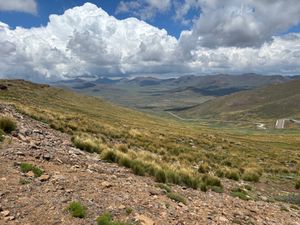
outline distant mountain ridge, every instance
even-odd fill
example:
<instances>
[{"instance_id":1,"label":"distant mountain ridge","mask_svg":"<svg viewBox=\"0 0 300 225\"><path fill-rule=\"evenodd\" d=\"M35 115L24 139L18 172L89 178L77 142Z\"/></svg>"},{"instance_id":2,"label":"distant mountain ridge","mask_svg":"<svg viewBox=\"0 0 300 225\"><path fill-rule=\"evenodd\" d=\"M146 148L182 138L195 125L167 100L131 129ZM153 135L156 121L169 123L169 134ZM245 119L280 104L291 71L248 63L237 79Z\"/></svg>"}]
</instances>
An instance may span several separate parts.
<instances>
[{"instance_id":1,"label":"distant mountain ridge","mask_svg":"<svg viewBox=\"0 0 300 225\"><path fill-rule=\"evenodd\" d=\"M212 99L242 91L255 89L272 84L283 83L296 78L292 77L276 75L272 76L266 76L250 73L239 75L228 75L224 74L200 76L191 75L174 78L163 79L152 77L121 78L115 79L105 77L101 77L95 80L84 80L79 78L71 80L56 82L54 86L67 87L76 91L90 95L103 97L105 99L124 106L148 111L163 112L166 110L181 108L190 108Z\"/></svg>"}]
</instances>

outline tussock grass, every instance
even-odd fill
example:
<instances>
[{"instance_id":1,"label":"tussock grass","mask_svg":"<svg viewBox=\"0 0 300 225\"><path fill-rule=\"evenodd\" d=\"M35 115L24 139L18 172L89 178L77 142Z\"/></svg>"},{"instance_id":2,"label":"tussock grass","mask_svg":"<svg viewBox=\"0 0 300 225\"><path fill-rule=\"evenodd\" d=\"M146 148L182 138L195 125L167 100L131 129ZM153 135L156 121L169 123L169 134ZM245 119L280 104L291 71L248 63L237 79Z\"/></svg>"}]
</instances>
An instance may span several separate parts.
<instances>
[{"instance_id":1,"label":"tussock grass","mask_svg":"<svg viewBox=\"0 0 300 225\"><path fill-rule=\"evenodd\" d=\"M177 202L180 202L184 204L187 204L187 201L185 197L178 193L170 192L168 192L167 195L169 198Z\"/></svg>"},{"instance_id":2,"label":"tussock grass","mask_svg":"<svg viewBox=\"0 0 300 225\"><path fill-rule=\"evenodd\" d=\"M97 225L131 225L128 223L126 223L118 221L113 220L111 214L107 212L103 214L96 219Z\"/></svg>"},{"instance_id":3,"label":"tussock grass","mask_svg":"<svg viewBox=\"0 0 300 225\"><path fill-rule=\"evenodd\" d=\"M131 169L137 175L143 176L146 175L154 176L157 182L164 183L170 183L182 185L196 189L200 187L201 182L199 177L193 174L188 173L188 171L178 170L172 169L165 165L163 168L157 165L140 160L136 159L129 158L128 156L123 153L116 150L110 150L103 152L101 158L106 161L116 163Z\"/></svg>"},{"instance_id":4,"label":"tussock grass","mask_svg":"<svg viewBox=\"0 0 300 225\"><path fill-rule=\"evenodd\" d=\"M76 201L70 203L67 209L73 217L82 218L84 218L86 215L86 208L80 203L82 202Z\"/></svg>"},{"instance_id":5,"label":"tussock grass","mask_svg":"<svg viewBox=\"0 0 300 225\"><path fill-rule=\"evenodd\" d=\"M226 178L231 179L237 181L241 180L240 179L240 173L238 169L226 169L224 175Z\"/></svg>"},{"instance_id":6,"label":"tussock grass","mask_svg":"<svg viewBox=\"0 0 300 225\"><path fill-rule=\"evenodd\" d=\"M75 135L77 136L73 136L72 139L73 144L78 148L84 151L86 151L92 153L94 152L99 153L101 152L101 142L97 139L90 137L87 135Z\"/></svg>"},{"instance_id":7,"label":"tussock grass","mask_svg":"<svg viewBox=\"0 0 300 225\"><path fill-rule=\"evenodd\" d=\"M170 186L166 184L161 183L160 182L157 186L162 189L166 191L167 192L172 192L172 190Z\"/></svg>"},{"instance_id":8,"label":"tussock grass","mask_svg":"<svg viewBox=\"0 0 300 225\"><path fill-rule=\"evenodd\" d=\"M16 123L12 118L6 117L0 117L0 129L4 131L6 133L10 133L16 129Z\"/></svg>"},{"instance_id":9,"label":"tussock grass","mask_svg":"<svg viewBox=\"0 0 300 225\"><path fill-rule=\"evenodd\" d=\"M231 196L240 198L241 199L247 201L251 199L250 195L249 194L245 189L239 187L237 188L233 188L230 193L231 195Z\"/></svg>"},{"instance_id":10,"label":"tussock grass","mask_svg":"<svg viewBox=\"0 0 300 225\"><path fill-rule=\"evenodd\" d=\"M257 168L249 168L245 169L242 175L242 179L246 181L254 182L258 182L262 174L261 170Z\"/></svg>"},{"instance_id":11,"label":"tussock grass","mask_svg":"<svg viewBox=\"0 0 300 225\"><path fill-rule=\"evenodd\" d=\"M208 186L215 186L222 187L220 179L214 176L212 176L207 174L203 176L202 179L203 183L207 185Z\"/></svg>"},{"instance_id":12,"label":"tussock grass","mask_svg":"<svg viewBox=\"0 0 300 225\"><path fill-rule=\"evenodd\" d=\"M201 173L208 173L210 169L209 166L210 165L206 162L202 163L199 165L198 172Z\"/></svg>"},{"instance_id":13,"label":"tussock grass","mask_svg":"<svg viewBox=\"0 0 300 225\"><path fill-rule=\"evenodd\" d=\"M34 173L35 177L40 177L44 172L43 170L38 167L28 163L21 163L20 166L21 172L26 173L30 171L32 171Z\"/></svg>"}]
</instances>

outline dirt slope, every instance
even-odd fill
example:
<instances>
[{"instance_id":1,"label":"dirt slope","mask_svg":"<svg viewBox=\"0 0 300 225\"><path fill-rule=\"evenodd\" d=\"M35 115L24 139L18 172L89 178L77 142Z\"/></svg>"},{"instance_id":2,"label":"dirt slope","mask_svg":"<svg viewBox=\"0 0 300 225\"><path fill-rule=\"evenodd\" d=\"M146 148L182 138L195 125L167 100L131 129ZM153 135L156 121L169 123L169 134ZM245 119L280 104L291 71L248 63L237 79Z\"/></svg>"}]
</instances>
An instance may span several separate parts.
<instances>
[{"instance_id":1,"label":"dirt slope","mask_svg":"<svg viewBox=\"0 0 300 225\"><path fill-rule=\"evenodd\" d=\"M150 225L187 224L185 225L208 224L278 224L296 225L300 218L299 211L292 209L288 212L281 209L283 204L275 203L244 201L227 195L210 192L205 193L200 191L174 186L172 187L173 191L185 196L188 204L178 203L168 198L165 193L151 178L136 176L126 169L101 161L96 154L85 153L73 147L69 136L51 129L47 125L15 112L13 108L6 106L0 106L0 115L6 114L14 117L18 124L18 130L11 136L7 136L5 141L0 150L0 224L42 225L55 224L77 225L96 224L95 219L104 212L111 212L113 218L125 221L137 222L141 224ZM20 162L28 162L43 168L45 172L44 180L34 178L20 172L19 166ZM66 210L69 203L74 200L80 200L87 208L87 216L82 219L73 218ZM20 179L31 180L28 184L20 184ZM126 208L133 208L132 214L126 213Z\"/></svg>"}]
</instances>

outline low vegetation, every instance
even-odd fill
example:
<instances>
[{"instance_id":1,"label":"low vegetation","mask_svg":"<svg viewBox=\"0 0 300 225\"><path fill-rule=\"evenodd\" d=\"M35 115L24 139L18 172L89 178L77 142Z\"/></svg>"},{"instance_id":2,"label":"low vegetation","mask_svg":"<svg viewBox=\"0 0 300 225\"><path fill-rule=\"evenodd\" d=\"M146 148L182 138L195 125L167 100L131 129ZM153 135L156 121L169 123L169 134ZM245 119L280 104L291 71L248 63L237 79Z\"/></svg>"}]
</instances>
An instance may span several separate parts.
<instances>
[{"instance_id":1,"label":"low vegetation","mask_svg":"<svg viewBox=\"0 0 300 225\"><path fill-rule=\"evenodd\" d=\"M249 196L248 190L247 190L243 188L239 187L237 188L233 188L230 193L231 195L231 196L240 198L241 199L246 201L251 199L250 194Z\"/></svg>"},{"instance_id":2,"label":"low vegetation","mask_svg":"<svg viewBox=\"0 0 300 225\"><path fill-rule=\"evenodd\" d=\"M113 220L111 214L109 213L105 213L103 214L97 218L97 225L131 225L128 223L122 222Z\"/></svg>"},{"instance_id":3,"label":"low vegetation","mask_svg":"<svg viewBox=\"0 0 300 225\"><path fill-rule=\"evenodd\" d=\"M300 180L297 180L295 186L295 187L298 191L300 188Z\"/></svg>"},{"instance_id":4,"label":"low vegetation","mask_svg":"<svg viewBox=\"0 0 300 225\"><path fill-rule=\"evenodd\" d=\"M101 150L100 143L102 143L98 140L94 138L92 138L87 135L77 135L72 137L72 141L76 147L84 151L91 152L89 153L97 152L95 153L100 153L100 148Z\"/></svg>"},{"instance_id":5,"label":"low vegetation","mask_svg":"<svg viewBox=\"0 0 300 225\"><path fill-rule=\"evenodd\" d=\"M133 212L133 208L129 207L128 208L127 206L125 210L127 215L129 215Z\"/></svg>"},{"instance_id":6,"label":"low vegetation","mask_svg":"<svg viewBox=\"0 0 300 225\"><path fill-rule=\"evenodd\" d=\"M22 178L19 180L19 182L22 186L23 185L29 184L31 182L29 180Z\"/></svg>"},{"instance_id":7,"label":"low vegetation","mask_svg":"<svg viewBox=\"0 0 300 225\"><path fill-rule=\"evenodd\" d=\"M4 139L4 133L2 129L0 129L0 141L1 143Z\"/></svg>"},{"instance_id":8,"label":"low vegetation","mask_svg":"<svg viewBox=\"0 0 300 225\"><path fill-rule=\"evenodd\" d=\"M170 186L166 184L161 183L160 182L157 186L162 189L166 191L168 194L168 192L172 192L172 190Z\"/></svg>"},{"instance_id":9,"label":"low vegetation","mask_svg":"<svg viewBox=\"0 0 300 225\"><path fill-rule=\"evenodd\" d=\"M177 202L180 202L184 204L187 204L187 201L185 197L178 193L172 192L168 192L166 195L171 199Z\"/></svg>"},{"instance_id":10,"label":"low vegetation","mask_svg":"<svg viewBox=\"0 0 300 225\"><path fill-rule=\"evenodd\" d=\"M242 179L246 181L254 182L258 182L262 174L262 173L259 169L255 168L247 168L249 169L245 169L242 175Z\"/></svg>"},{"instance_id":11,"label":"low vegetation","mask_svg":"<svg viewBox=\"0 0 300 225\"><path fill-rule=\"evenodd\" d=\"M275 197L276 200L279 201L285 202L290 204L294 204L295 205L300 206L300 194L298 193L290 193L292 194L288 194Z\"/></svg>"},{"instance_id":12,"label":"low vegetation","mask_svg":"<svg viewBox=\"0 0 300 225\"><path fill-rule=\"evenodd\" d=\"M16 129L16 122L12 119L8 117L0 117L0 129L6 133L10 133Z\"/></svg>"},{"instance_id":13,"label":"low vegetation","mask_svg":"<svg viewBox=\"0 0 300 225\"><path fill-rule=\"evenodd\" d=\"M86 215L86 209L79 201L75 201L70 203L67 209L73 217L80 218L84 218Z\"/></svg>"},{"instance_id":14,"label":"low vegetation","mask_svg":"<svg viewBox=\"0 0 300 225\"><path fill-rule=\"evenodd\" d=\"M239 181L240 179L240 173L238 169L226 169L225 173L224 174L225 177L229 179L236 180L234 181Z\"/></svg>"},{"instance_id":15,"label":"low vegetation","mask_svg":"<svg viewBox=\"0 0 300 225\"><path fill-rule=\"evenodd\" d=\"M20 166L21 172L26 173L30 171L32 171L33 172L35 177L39 177L45 172L42 169L29 163L21 163Z\"/></svg>"}]
</instances>

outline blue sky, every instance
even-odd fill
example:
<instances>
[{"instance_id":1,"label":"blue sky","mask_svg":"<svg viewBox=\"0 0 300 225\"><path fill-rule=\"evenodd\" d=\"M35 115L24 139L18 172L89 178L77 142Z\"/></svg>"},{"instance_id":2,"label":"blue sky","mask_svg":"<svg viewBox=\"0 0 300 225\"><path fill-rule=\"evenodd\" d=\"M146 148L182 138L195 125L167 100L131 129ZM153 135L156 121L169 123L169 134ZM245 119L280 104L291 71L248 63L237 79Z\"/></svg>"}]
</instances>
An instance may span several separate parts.
<instances>
[{"instance_id":1,"label":"blue sky","mask_svg":"<svg viewBox=\"0 0 300 225\"><path fill-rule=\"evenodd\" d=\"M74 78L85 75L113 77L151 76L168 77L188 74L201 75L225 73L230 74L258 73L268 75L273 74L300 75L300 0L274 0L270 1L252 0L216 0L212 1L202 0L92 0L88 2L83 0L7 0L0 3L0 78L5 77L23 78L33 80L53 80ZM57 14L49 22L49 15ZM15 29L18 25L22 29ZM132 16L136 19L127 19Z\"/></svg>"},{"instance_id":2,"label":"blue sky","mask_svg":"<svg viewBox=\"0 0 300 225\"><path fill-rule=\"evenodd\" d=\"M63 14L66 9L72 8L76 6L81 6L86 2L90 2L105 10L110 15L112 15L119 19L124 19L133 16L129 13L116 13L117 7L120 1L116 0L92 0L88 1L82 0L37 0L38 9L37 16L29 13L9 11L0 11L0 21L1 21L9 25L13 28L17 26L21 26L26 28L44 26L47 24L50 14ZM169 10L165 13L159 14L153 18L147 20L147 22L161 29L166 29L168 33L178 38L182 30L191 27L182 24L172 18L173 14L172 10ZM186 18L193 18L195 15L192 9L188 14Z\"/></svg>"}]
</instances>

